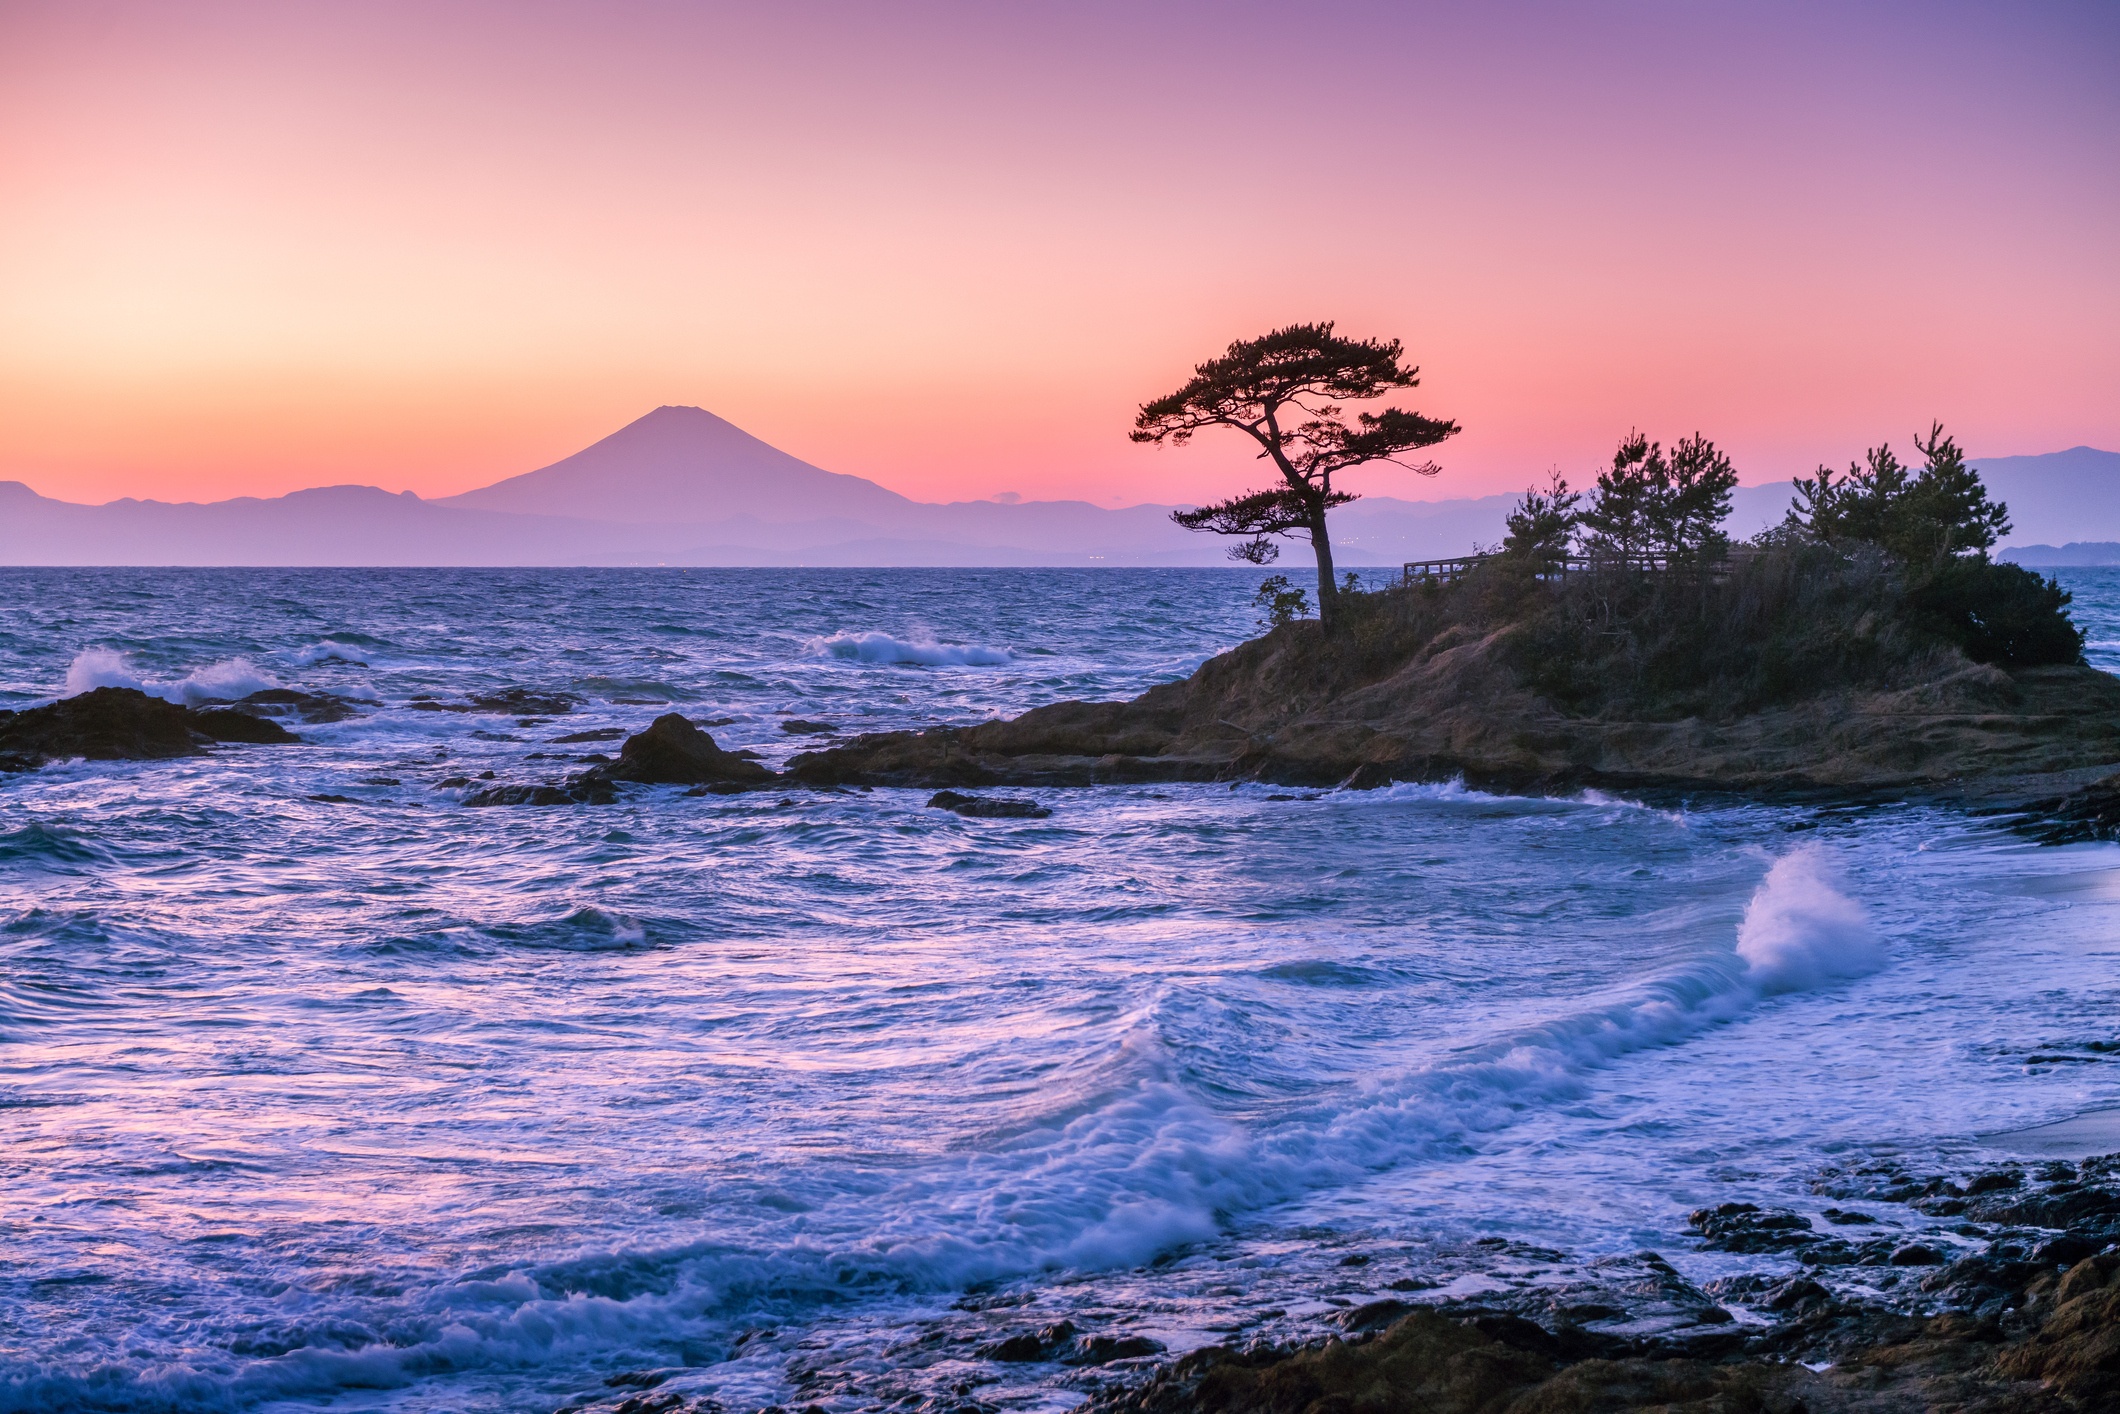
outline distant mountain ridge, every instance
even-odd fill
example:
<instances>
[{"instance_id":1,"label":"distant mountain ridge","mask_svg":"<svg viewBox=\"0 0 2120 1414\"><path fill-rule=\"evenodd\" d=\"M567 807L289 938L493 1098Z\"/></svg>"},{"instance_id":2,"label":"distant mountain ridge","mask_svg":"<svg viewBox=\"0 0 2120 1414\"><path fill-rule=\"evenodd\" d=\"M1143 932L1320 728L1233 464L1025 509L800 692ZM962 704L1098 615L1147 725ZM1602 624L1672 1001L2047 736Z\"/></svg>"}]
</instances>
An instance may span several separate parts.
<instances>
[{"instance_id":1,"label":"distant mountain ridge","mask_svg":"<svg viewBox=\"0 0 2120 1414\"><path fill-rule=\"evenodd\" d=\"M431 500L366 486L320 487L276 497L176 504L130 498L94 507L42 497L21 482L0 482L0 564L369 566L480 565L1226 565L1223 541L1182 531L1158 504L1111 509L1081 501L920 503L860 477L826 471L779 450L704 409L666 405L560 462L459 495ZM2012 543L2120 539L2120 454L2080 446L2064 452L1976 462L2017 520ZM1419 502L1371 495L1333 514L1336 557L1352 568L1394 566L1406 560L1458 555L1498 542L1513 494ZM1738 487L1731 530L1744 536L1779 520L1791 502L1790 482Z\"/></svg>"}]
</instances>

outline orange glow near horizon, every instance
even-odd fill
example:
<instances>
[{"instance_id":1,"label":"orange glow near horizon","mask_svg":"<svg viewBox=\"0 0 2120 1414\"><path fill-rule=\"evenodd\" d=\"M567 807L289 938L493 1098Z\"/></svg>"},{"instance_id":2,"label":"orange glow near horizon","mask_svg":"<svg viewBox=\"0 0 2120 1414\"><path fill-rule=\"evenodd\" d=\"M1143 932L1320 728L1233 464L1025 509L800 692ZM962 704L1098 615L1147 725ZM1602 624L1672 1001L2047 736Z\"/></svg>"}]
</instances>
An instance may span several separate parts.
<instances>
[{"instance_id":1,"label":"orange glow near horizon","mask_svg":"<svg viewBox=\"0 0 2120 1414\"><path fill-rule=\"evenodd\" d=\"M443 496L555 461L663 403L701 404L798 457L920 497L1198 501L1254 474L1233 442L1157 451L1125 441L1132 411L1230 340L1303 318L1405 340L1425 379L1410 405L1463 423L1434 482L1377 472L1356 489L1426 498L1517 489L1555 465L1580 476L1631 426L1667 439L1699 429L1732 450L1747 481L1775 480L1944 420L1976 456L2120 445L2120 174L2111 163L2120 105L2107 80L2120 23L2098 7L2030 6L2006 16L1911 5L1762 9L1663 4L1497 7L1478 16L1381 3L1319 7L1299 31L1236 7L1085 7L1043 17L976 6L722 8L703 6L13 4L0 16L0 476L68 500L200 500L352 481Z\"/></svg>"}]
</instances>

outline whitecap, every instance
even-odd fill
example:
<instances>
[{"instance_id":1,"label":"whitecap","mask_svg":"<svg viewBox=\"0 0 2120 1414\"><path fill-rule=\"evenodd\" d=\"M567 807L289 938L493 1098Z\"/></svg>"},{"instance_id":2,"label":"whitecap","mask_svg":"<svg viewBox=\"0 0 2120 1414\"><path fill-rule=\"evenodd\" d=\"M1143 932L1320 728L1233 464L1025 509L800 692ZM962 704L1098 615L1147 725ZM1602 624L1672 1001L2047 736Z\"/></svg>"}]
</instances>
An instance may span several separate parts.
<instances>
[{"instance_id":1,"label":"whitecap","mask_svg":"<svg viewBox=\"0 0 2120 1414\"><path fill-rule=\"evenodd\" d=\"M815 656L870 663L933 666L1003 666L1016 661L1011 648L944 643L922 634L908 640L874 630L858 634L842 632L826 637L808 639L804 645L805 651Z\"/></svg>"},{"instance_id":2,"label":"whitecap","mask_svg":"<svg viewBox=\"0 0 2120 1414\"><path fill-rule=\"evenodd\" d=\"M219 661L173 681L157 682L138 675L123 652L93 647L78 654L69 667L62 697L72 697L103 687L128 688L181 705L194 706L210 700L235 701L259 691L281 686L279 680L242 657Z\"/></svg>"}]
</instances>

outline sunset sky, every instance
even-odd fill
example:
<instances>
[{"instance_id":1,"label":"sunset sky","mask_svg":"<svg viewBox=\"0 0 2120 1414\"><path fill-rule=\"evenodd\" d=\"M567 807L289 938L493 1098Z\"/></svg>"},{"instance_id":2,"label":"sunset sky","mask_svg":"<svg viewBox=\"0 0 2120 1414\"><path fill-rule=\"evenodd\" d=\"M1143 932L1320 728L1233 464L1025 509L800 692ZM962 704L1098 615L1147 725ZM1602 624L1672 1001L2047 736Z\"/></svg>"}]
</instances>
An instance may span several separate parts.
<instances>
[{"instance_id":1,"label":"sunset sky","mask_svg":"<svg viewBox=\"0 0 2120 1414\"><path fill-rule=\"evenodd\" d=\"M1981 456L2120 443L2120 6L2085 4L1108 4L194 3L0 2L0 475L67 499L208 499L348 481L447 495L558 459L662 403L701 404L802 458L929 500L995 495L1177 502L1229 491L1254 473L1231 443L1158 450L1126 442L1131 412L1231 339L1299 319L1405 340L1425 379L1410 405L1463 423L1433 483L1378 472L1357 488L1428 497L1517 489L1552 466L1582 473L1633 425L1667 439L1698 429L1731 448L1747 481L1783 478L1942 418Z\"/></svg>"}]
</instances>

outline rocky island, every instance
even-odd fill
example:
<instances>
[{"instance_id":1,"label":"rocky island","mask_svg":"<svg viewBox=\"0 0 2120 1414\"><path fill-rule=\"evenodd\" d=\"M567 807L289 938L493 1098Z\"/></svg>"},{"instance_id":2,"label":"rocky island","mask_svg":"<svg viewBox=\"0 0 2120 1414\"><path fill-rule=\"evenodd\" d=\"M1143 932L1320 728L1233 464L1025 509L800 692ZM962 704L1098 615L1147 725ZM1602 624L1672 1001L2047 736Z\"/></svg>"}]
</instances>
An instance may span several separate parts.
<instances>
[{"instance_id":1,"label":"rocky island","mask_svg":"<svg viewBox=\"0 0 2120 1414\"><path fill-rule=\"evenodd\" d=\"M2025 661L1968 638L1900 590L1885 560L1787 546L1733 559L1709 574L1592 573L1550 575L1498 556L1455 577L1342 598L1340 631L1328 637L1314 619L1286 623L1129 702L1064 702L984 725L871 735L791 759L786 775L801 783L946 787L1242 780L1359 787L1456 778L1501 792L1615 788L1637 791L1858 795L1917 792L1984 803L2064 796L2120 769L2120 680L2075 661Z\"/></svg>"}]
</instances>

